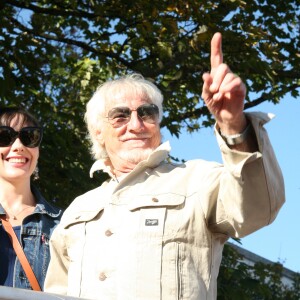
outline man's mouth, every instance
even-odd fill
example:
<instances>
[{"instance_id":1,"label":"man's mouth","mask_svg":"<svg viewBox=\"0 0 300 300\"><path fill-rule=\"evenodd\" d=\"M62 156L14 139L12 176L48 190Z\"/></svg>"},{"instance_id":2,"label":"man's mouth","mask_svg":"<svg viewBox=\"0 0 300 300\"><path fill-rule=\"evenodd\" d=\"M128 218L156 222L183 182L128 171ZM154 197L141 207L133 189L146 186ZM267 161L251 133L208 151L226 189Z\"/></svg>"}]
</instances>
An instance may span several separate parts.
<instances>
[{"instance_id":1,"label":"man's mouth","mask_svg":"<svg viewBox=\"0 0 300 300\"><path fill-rule=\"evenodd\" d=\"M120 140L123 142L128 141L134 141L145 140L151 138L147 135L148 136L144 135L142 135L140 136L124 137Z\"/></svg>"}]
</instances>

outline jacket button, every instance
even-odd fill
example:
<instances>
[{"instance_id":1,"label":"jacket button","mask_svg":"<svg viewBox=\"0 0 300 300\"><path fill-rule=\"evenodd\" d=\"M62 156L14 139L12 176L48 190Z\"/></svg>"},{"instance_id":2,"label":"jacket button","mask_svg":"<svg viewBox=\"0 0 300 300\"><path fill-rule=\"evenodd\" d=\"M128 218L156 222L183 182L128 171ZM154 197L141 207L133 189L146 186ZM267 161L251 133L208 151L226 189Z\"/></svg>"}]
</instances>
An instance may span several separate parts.
<instances>
[{"instance_id":1,"label":"jacket button","mask_svg":"<svg viewBox=\"0 0 300 300\"><path fill-rule=\"evenodd\" d=\"M99 280L102 281L106 280L107 277L106 276L104 272L101 272L99 275Z\"/></svg>"},{"instance_id":2,"label":"jacket button","mask_svg":"<svg viewBox=\"0 0 300 300\"><path fill-rule=\"evenodd\" d=\"M160 201L156 198L152 198L152 201L154 202L158 202Z\"/></svg>"},{"instance_id":3,"label":"jacket button","mask_svg":"<svg viewBox=\"0 0 300 300\"><path fill-rule=\"evenodd\" d=\"M108 237L112 235L114 233L110 232L112 231L108 229L108 230L105 231L105 235Z\"/></svg>"}]
</instances>

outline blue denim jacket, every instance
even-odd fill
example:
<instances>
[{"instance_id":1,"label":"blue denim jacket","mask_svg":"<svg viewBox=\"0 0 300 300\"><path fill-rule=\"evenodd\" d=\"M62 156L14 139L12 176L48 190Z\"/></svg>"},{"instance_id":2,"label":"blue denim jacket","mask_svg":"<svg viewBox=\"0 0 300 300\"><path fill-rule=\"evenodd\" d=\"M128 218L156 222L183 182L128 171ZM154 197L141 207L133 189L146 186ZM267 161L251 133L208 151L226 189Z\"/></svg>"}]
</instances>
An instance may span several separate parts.
<instances>
[{"instance_id":1,"label":"blue denim jacket","mask_svg":"<svg viewBox=\"0 0 300 300\"><path fill-rule=\"evenodd\" d=\"M62 210L50 205L44 198L38 190L38 189L32 186L31 188L37 203L34 213L24 218L21 228L21 240L23 249L30 264L42 289L44 284L46 273L50 259L49 242L50 237L54 229L59 222L62 214ZM14 268L14 287L18 288L31 289L31 286L27 277L18 259L16 261ZM0 203L0 214L5 214L5 212Z\"/></svg>"}]
</instances>

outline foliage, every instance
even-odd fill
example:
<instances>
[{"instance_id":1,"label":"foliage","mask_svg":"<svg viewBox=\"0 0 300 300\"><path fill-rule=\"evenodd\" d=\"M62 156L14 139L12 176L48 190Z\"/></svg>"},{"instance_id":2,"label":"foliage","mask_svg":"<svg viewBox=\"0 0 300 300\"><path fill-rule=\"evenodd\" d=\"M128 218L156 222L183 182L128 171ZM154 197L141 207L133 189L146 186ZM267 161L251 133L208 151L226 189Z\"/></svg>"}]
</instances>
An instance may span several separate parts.
<instances>
[{"instance_id":1,"label":"foliage","mask_svg":"<svg viewBox=\"0 0 300 300\"><path fill-rule=\"evenodd\" d=\"M190 132L205 126L211 126L214 121L201 100L202 73L210 69L209 54L211 37L217 30L223 33L224 60L247 82L248 91L246 109L265 101L277 103L289 92L295 99L299 94L299 22L299 7L296 0L279 1L275 0L255 1L229 0L209 1L175 0L171 1L119 0L102 1L82 0L3 0L0 4L1 31L0 36L0 100L2 105L22 104L42 120L45 128L45 134L40 161L41 180L40 184L47 199L56 199L60 205L65 206L76 196L97 185L103 180L102 174L93 180L88 180L88 171L92 163L86 138L86 129L83 119L86 103L99 84L107 79L132 71L139 72L157 84L165 96L165 113L163 123L177 138L184 129Z\"/></svg>"},{"instance_id":2,"label":"foliage","mask_svg":"<svg viewBox=\"0 0 300 300\"><path fill-rule=\"evenodd\" d=\"M258 262L251 266L246 263L242 254L229 244L226 244L224 248L224 253L219 275L218 280L218 300L283 300L296 300L300 299L300 274L295 273L293 280L293 284L289 286L282 281L284 270L283 265L279 263L269 264Z\"/></svg>"}]
</instances>

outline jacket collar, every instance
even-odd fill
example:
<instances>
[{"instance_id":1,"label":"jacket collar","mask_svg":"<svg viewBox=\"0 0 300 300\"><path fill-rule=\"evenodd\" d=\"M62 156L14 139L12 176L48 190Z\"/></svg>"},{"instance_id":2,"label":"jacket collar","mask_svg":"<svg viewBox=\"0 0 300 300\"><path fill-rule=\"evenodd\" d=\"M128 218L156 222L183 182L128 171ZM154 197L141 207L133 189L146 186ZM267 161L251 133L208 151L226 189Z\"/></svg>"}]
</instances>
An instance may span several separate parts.
<instances>
[{"instance_id":1,"label":"jacket collar","mask_svg":"<svg viewBox=\"0 0 300 300\"><path fill-rule=\"evenodd\" d=\"M59 217L62 213L62 210L53 206L45 200L45 199L40 192L36 187L32 185L31 188L33 194L34 194L36 201L37 204L35 209L34 212L35 213L48 214L50 217L55 218Z\"/></svg>"},{"instance_id":2,"label":"jacket collar","mask_svg":"<svg viewBox=\"0 0 300 300\"><path fill-rule=\"evenodd\" d=\"M135 169L145 167L143 168L148 167L153 168L160 164L161 162L167 158L169 153L171 149L169 142L168 141L163 143L152 152L147 159L140 162L135 168ZM106 159L100 159L95 162L92 166L90 170L90 175L91 179L93 177L93 173L97 171L102 171L108 173L111 178L114 178L108 158L104 158Z\"/></svg>"}]
</instances>

